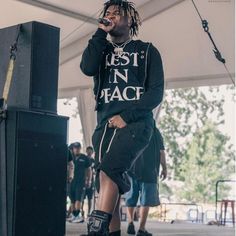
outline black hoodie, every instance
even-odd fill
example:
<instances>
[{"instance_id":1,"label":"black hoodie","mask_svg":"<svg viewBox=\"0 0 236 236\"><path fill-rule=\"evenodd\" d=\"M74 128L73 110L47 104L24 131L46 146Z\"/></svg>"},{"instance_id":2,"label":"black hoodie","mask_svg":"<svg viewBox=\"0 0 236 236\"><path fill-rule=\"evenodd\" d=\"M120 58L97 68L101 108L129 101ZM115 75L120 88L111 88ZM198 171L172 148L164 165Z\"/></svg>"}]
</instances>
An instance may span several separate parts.
<instances>
[{"instance_id":1,"label":"black hoodie","mask_svg":"<svg viewBox=\"0 0 236 236\"><path fill-rule=\"evenodd\" d=\"M159 105L163 98L164 82L164 76L161 57L157 49L152 44L143 42L139 40L129 42L124 48L124 52L121 56L115 55L113 45L106 39L107 33L101 29L98 29L89 42L82 56L82 60L80 65L81 69L85 75L94 77L94 91L96 98L97 106L96 106L98 122L98 126L103 125L110 118L115 115L119 114L127 124L129 123L152 116L152 110Z\"/></svg>"}]
</instances>

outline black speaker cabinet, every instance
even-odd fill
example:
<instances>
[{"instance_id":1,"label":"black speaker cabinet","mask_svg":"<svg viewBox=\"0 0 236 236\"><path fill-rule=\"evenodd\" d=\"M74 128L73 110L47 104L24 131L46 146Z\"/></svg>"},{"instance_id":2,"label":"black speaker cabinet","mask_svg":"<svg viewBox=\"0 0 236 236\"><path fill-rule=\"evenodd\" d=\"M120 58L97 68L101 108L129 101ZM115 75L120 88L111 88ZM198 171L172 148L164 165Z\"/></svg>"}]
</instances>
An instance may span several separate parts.
<instances>
[{"instance_id":1,"label":"black speaker cabinet","mask_svg":"<svg viewBox=\"0 0 236 236\"><path fill-rule=\"evenodd\" d=\"M0 207L1 211L0 220L0 235L2 235L4 224L7 224L7 234L3 236L65 236L65 230L66 195L67 149L67 118L55 115L48 115L37 113L22 111L8 111L8 117L6 123L6 166L3 170L4 157L1 155L0 166L1 170L0 193ZM4 198L6 198L6 205L4 205ZM6 181L6 187L4 184L4 178Z\"/></svg>"},{"instance_id":2,"label":"black speaker cabinet","mask_svg":"<svg viewBox=\"0 0 236 236\"><path fill-rule=\"evenodd\" d=\"M8 107L12 107L17 108L38 111L44 111L56 113L57 109L58 72L59 58L59 28L54 27L49 25L37 22L30 22L21 25L21 28L19 36L17 53L12 84L10 90L8 102ZM0 29L0 97L2 96L10 55L9 51L10 47L15 41L17 32L17 26L13 26L4 29Z\"/></svg>"}]
</instances>

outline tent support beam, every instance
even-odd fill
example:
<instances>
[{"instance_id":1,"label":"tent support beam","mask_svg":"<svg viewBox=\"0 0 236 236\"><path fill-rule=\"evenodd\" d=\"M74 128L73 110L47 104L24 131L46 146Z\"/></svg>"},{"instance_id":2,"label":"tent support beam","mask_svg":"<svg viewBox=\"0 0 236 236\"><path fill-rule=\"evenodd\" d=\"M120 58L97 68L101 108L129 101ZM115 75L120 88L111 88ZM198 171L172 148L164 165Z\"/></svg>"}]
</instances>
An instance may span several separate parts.
<instances>
[{"instance_id":1,"label":"tent support beam","mask_svg":"<svg viewBox=\"0 0 236 236\"><path fill-rule=\"evenodd\" d=\"M92 17L90 17L81 13L77 12L76 12L59 7L48 3L43 2L39 0L16 0L20 2L21 2L34 6L50 11L66 16L73 18L78 20L85 21L92 24L97 25L97 19Z\"/></svg>"},{"instance_id":2,"label":"tent support beam","mask_svg":"<svg viewBox=\"0 0 236 236\"><path fill-rule=\"evenodd\" d=\"M155 1L157 0L149 0L149 1L138 8L139 13L142 17L142 21L144 22L149 19L161 13L178 4L186 0L174 0L170 1L162 0ZM91 32L87 35L80 38L72 42L68 45L62 48L61 50L60 65L62 65L75 58L81 55L89 40L94 32L95 31Z\"/></svg>"},{"instance_id":3,"label":"tent support beam","mask_svg":"<svg viewBox=\"0 0 236 236\"><path fill-rule=\"evenodd\" d=\"M66 16L92 24L97 26L97 19L83 14L78 12L76 12L69 10L38 0L16 0L36 7L38 7L50 11ZM174 0L170 1L162 0L150 0L137 8L144 22L149 19L157 15L178 4L186 0ZM94 32L94 31L88 34L77 39L61 49L60 66L75 58L81 55L89 40Z\"/></svg>"}]
</instances>

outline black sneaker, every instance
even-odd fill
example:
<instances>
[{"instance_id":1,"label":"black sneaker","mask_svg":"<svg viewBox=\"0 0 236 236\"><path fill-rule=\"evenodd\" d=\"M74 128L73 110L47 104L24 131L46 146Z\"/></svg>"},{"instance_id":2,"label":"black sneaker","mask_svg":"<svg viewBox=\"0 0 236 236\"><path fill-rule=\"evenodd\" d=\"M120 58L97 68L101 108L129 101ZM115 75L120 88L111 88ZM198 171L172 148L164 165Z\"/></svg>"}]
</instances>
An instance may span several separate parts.
<instances>
[{"instance_id":1,"label":"black sneaker","mask_svg":"<svg viewBox=\"0 0 236 236\"><path fill-rule=\"evenodd\" d=\"M135 236L152 236L152 234L145 230L146 231L138 230L137 235Z\"/></svg>"},{"instance_id":2,"label":"black sneaker","mask_svg":"<svg viewBox=\"0 0 236 236\"><path fill-rule=\"evenodd\" d=\"M127 233L127 234L134 235L135 235L136 231L135 233L135 227L133 223L134 222L132 222L128 224Z\"/></svg>"}]
</instances>

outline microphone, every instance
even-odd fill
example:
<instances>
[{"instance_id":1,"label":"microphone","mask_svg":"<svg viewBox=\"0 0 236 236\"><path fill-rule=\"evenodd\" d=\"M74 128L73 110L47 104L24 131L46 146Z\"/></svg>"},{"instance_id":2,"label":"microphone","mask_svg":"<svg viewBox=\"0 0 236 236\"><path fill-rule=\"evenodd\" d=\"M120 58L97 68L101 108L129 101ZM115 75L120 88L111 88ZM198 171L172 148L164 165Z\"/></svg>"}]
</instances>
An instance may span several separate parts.
<instances>
[{"instance_id":1,"label":"microphone","mask_svg":"<svg viewBox=\"0 0 236 236\"><path fill-rule=\"evenodd\" d=\"M109 26L111 23L112 22L108 19L104 18L99 18L98 21L99 23L105 25L105 26Z\"/></svg>"}]
</instances>

